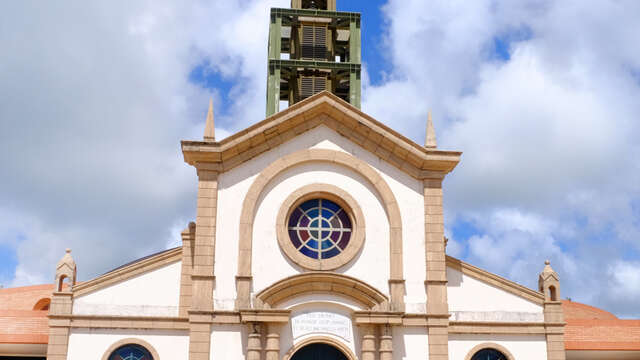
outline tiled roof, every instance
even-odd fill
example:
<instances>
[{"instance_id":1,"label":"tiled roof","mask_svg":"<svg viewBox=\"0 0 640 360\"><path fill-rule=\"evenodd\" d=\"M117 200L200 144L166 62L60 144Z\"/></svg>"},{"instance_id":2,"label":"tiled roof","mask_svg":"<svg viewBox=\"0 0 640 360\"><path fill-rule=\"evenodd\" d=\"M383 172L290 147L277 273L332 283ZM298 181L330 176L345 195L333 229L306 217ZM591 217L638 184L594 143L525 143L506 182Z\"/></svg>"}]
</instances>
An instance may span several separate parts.
<instances>
[{"instance_id":1,"label":"tiled roof","mask_svg":"<svg viewBox=\"0 0 640 360\"><path fill-rule=\"evenodd\" d=\"M623 320L619 319L612 314L600 309L586 305L569 301L563 301L563 308L565 315L565 320L567 324L565 328L565 346L566 350L581 350L640 351L640 320Z\"/></svg>"},{"instance_id":2,"label":"tiled roof","mask_svg":"<svg viewBox=\"0 0 640 360\"><path fill-rule=\"evenodd\" d=\"M54 287L51 283L46 285L40 285L14 288L4 289L0 289L0 344L48 344L48 325L47 310L32 310L39 300L46 298L50 298Z\"/></svg>"}]
</instances>

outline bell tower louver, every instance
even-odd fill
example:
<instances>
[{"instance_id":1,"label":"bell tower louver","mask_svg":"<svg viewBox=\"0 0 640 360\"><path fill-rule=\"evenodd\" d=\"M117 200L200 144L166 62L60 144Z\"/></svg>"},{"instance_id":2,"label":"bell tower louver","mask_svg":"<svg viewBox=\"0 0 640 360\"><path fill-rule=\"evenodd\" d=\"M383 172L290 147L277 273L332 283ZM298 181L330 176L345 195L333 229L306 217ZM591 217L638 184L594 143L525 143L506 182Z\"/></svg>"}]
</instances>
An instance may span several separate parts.
<instances>
[{"instance_id":1,"label":"bell tower louver","mask_svg":"<svg viewBox=\"0 0 640 360\"><path fill-rule=\"evenodd\" d=\"M336 11L336 0L292 0L290 9L272 8L269 35L268 60L267 105L266 115L271 116L279 111L280 101L287 101L290 106L321 91L329 91L360 109L361 89L361 32L360 13Z\"/></svg>"}]
</instances>

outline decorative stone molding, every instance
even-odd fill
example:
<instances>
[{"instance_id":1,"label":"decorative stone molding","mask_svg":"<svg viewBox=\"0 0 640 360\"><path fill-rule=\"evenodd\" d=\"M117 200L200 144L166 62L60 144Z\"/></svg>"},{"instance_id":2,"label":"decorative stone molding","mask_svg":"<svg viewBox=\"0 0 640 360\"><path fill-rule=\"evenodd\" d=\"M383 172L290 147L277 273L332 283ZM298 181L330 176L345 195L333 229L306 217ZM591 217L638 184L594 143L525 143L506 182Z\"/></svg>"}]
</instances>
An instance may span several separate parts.
<instances>
[{"instance_id":1,"label":"decorative stone molding","mask_svg":"<svg viewBox=\"0 0 640 360\"><path fill-rule=\"evenodd\" d=\"M358 279L341 274L318 272L310 272L289 277L277 282L256 294L256 307L261 308L275 308L280 303L291 298L307 293L328 293L344 295L361 304L368 309L381 311L388 308L388 298L380 291Z\"/></svg>"},{"instance_id":2,"label":"decorative stone molding","mask_svg":"<svg viewBox=\"0 0 640 360\"><path fill-rule=\"evenodd\" d=\"M297 351L308 345L319 343L327 344L332 346L336 348L342 352L346 356L348 360L358 360L357 356L344 344L342 342L338 341L333 338L324 336L313 336L315 337L308 338L296 344L289 349L283 358L283 360L290 360ZM365 360L363 356L362 360Z\"/></svg>"},{"instance_id":3,"label":"decorative stone molding","mask_svg":"<svg viewBox=\"0 0 640 360\"><path fill-rule=\"evenodd\" d=\"M238 296L236 303L236 308L241 309L250 307L250 293L251 289L253 225L258 200L271 180L281 173L292 167L311 162L329 162L345 167L363 176L377 192L383 203L389 223L390 231L390 281L395 286L390 286L393 310L404 311L403 299L404 291L402 235L402 225L399 207L395 197L389 186L377 171L363 161L345 152L325 149L306 149L280 158L264 169L260 175L255 179L245 197L242 208L239 230L239 250L238 275L236 279L236 288Z\"/></svg>"},{"instance_id":4,"label":"decorative stone molding","mask_svg":"<svg viewBox=\"0 0 640 360\"><path fill-rule=\"evenodd\" d=\"M154 360L160 360L160 356L153 346L147 342L143 340L135 338L127 338L118 341L112 345L106 350L101 359L104 360L108 360L110 355L116 350L121 347L127 345L133 344L141 346L148 350L152 356Z\"/></svg>"},{"instance_id":5,"label":"decorative stone molding","mask_svg":"<svg viewBox=\"0 0 640 360\"><path fill-rule=\"evenodd\" d=\"M458 259L448 256L446 258L446 265L464 274L512 294L520 297L540 306L544 305L544 294L530 289L526 287L486 271Z\"/></svg>"},{"instance_id":6,"label":"decorative stone molding","mask_svg":"<svg viewBox=\"0 0 640 360\"><path fill-rule=\"evenodd\" d=\"M365 240L365 222L363 212L355 199L343 190L333 185L317 183L301 187L288 196L281 206L277 216L276 225L278 243L285 254L295 263L304 268L312 270L333 270L346 264L352 260L361 250ZM293 245L290 240L288 232L288 220L290 215L297 206L306 201L318 198L330 200L341 206L349 215L352 225L352 232L350 242L344 251L338 255L330 259L312 259L299 252Z\"/></svg>"},{"instance_id":7,"label":"decorative stone molding","mask_svg":"<svg viewBox=\"0 0 640 360\"><path fill-rule=\"evenodd\" d=\"M76 264L71 255L71 249L66 249L66 253L58 263L56 267L55 283L57 292L70 292L73 287L76 283L76 279L77 271ZM69 287L66 289L63 288L65 278L69 280Z\"/></svg>"},{"instance_id":8,"label":"decorative stone molding","mask_svg":"<svg viewBox=\"0 0 640 360\"><path fill-rule=\"evenodd\" d=\"M124 316L107 316L85 315L50 315L50 320L56 322L58 327L79 328L93 328L116 329L133 329L166 330L189 330L188 318L164 317L146 317Z\"/></svg>"},{"instance_id":9,"label":"decorative stone molding","mask_svg":"<svg viewBox=\"0 0 640 360\"><path fill-rule=\"evenodd\" d=\"M507 357L507 360L515 360L514 356L504 347L498 344L492 343L484 343L476 346L466 355L465 360L471 360L474 355L481 350L486 349L494 349L499 351Z\"/></svg>"},{"instance_id":10,"label":"decorative stone molding","mask_svg":"<svg viewBox=\"0 0 640 360\"><path fill-rule=\"evenodd\" d=\"M430 172L434 171L447 173L453 170L460 160L461 152L426 149L330 93L325 91L302 101L258 123L219 142L197 141L181 141L184 161L192 165L205 162L210 164L210 169L222 172L227 171L269 150L274 149L297 135L321 125L325 125L402 171L417 179L428 177Z\"/></svg>"},{"instance_id":11,"label":"decorative stone molding","mask_svg":"<svg viewBox=\"0 0 640 360\"><path fill-rule=\"evenodd\" d=\"M80 283L74 286L73 291L75 298L104 288L112 285L154 270L181 260L182 258L182 248L177 248L168 250L144 259L135 262L116 269L94 279Z\"/></svg>"}]
</instances>

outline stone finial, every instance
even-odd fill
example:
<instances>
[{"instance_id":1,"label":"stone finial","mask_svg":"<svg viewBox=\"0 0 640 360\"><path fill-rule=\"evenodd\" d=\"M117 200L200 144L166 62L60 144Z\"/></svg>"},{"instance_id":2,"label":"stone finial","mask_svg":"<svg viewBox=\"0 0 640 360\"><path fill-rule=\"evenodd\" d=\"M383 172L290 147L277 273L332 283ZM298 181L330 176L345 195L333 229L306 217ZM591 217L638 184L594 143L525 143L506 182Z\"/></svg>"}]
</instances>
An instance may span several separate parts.
<instances>
[{"instance_id":1,"label":"stone finial","mask_svg":"<svg viewBox=\"0 0 640 360\"><path fill-rule=\"evenodd\" d=\"M437 144L436 135L432 119L431 111L429 111L426 132L425 147L428 148L437 148Z\"/></svg>"},{"instance_id":2,"label":"stone finial","mask_svg":"<svg viewBox=\"0 0 640 360\"><path fill-rule=\"evenodd\" d=\"M211 98L210 100L208 113L207 115L204 134L204 140L207 141L215 141L215 131L214 120L213 103L213 99Z\"/></svg>"},{"instance_id":3,"label":"stone finial","mask_svg":"<svg viewBox=\"0 0 640 360\"><path fill-rule=\"evenodd\" d=\"M559 301L560 297L560 279L558 274L552 268L549 260L546 260L544 269L539 276L539 291L545 293L545 300L550 301Z\"/></svg>"},{"instance_id":4,"label":"stone finial","mask_svg":"<svg viewBox=\"0 0 640 360\"><path fill-rule=\"evenodd\" d=\"M63 284L65 279L69 279L69 285L71 286L75 285L77 268L74 260L71 255L71 249L67 248L64 255L58 263L56 267L56 273L55 277L56 291L61 292L63 291ZM70 288L67 290L70 291Z\"/></svg>"}]
</instances>

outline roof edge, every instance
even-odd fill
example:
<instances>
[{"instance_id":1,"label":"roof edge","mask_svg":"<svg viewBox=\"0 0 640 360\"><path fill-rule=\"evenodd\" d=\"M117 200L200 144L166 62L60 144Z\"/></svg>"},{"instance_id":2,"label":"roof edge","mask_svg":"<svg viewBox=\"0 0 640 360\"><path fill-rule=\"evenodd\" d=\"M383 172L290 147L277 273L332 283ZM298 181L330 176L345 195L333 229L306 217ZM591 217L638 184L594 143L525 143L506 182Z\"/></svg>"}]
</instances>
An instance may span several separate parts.
<instances>
[{"instance_id":1,"label":"roof edge","mask_svg":"<svg viewBox=\"0 0 640 360\"><path fill-rule=\"evenodd\" d=\"M446 260L447 266L451 267L462 272L463 274L468 275L476 279L520 297L543 307L545 300L544 294L492 273L472 265L456 258L447 255Z\"/></svg>"},{"instance_id":2,"label":"roof edge","mask_svg":"<svg viewBox=\"0 0 640 360\"><path fill-rule=\"evenodd\" d=\"M104 288L114 284L148 272L164 266L182 260L182 247L177 247L134 262L118 268L91 280L84 282L73 287L73 292L74 296L81 296Z\"/></svg>"}]
</instances>

